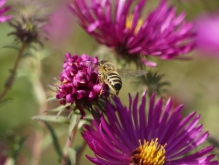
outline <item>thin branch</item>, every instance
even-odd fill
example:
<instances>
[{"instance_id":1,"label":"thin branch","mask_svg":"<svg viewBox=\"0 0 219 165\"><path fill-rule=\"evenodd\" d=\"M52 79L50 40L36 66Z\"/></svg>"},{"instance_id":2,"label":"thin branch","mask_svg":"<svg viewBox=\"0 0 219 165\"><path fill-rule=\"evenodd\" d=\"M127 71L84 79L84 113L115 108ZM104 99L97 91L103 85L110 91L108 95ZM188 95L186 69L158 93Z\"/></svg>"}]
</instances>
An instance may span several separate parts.
<instances>
[{"instance_id":1,"label":"thin branch","mask_svg":"<svg viewBox=\"0 0 219 165\"><path fill-rule=\"evenodd\" d=\"M22 43L21 47L19 51L15 62L13 68L10 72L11 72L11 74L7 80L5 84L4 90L0 93L0 102L2 99L6 94L12 85L15 77L18 66L21 58L26 47L25 43Z\"/></svg>"},{"instance_id":2,"label":"thin branch","mask_svg":"<svg viewBox=\"0 0 219 165\"><path fill-rule=\"evenodd\" d=\"M71 140L68 136L67 138L65 146L66 148L70 148L72 145L73 141L74 141L77 130L77 124L73 130L72 129ZM61 160L61 165L66 165L67 164L69 159L68 152L65 150L63 154L62 161Z\"/></svg>"},{"instance_id":3,"label":"thin branch","mask_svg":"<svg viewBox=\"0 0 219 165\"><path fill-rule=\"evenodd\" d=\"M76 165L78 165L81 157L87 145L87 142L85 141L84 140L78 151L76 157Z\"/></svg>"}]
</instances>

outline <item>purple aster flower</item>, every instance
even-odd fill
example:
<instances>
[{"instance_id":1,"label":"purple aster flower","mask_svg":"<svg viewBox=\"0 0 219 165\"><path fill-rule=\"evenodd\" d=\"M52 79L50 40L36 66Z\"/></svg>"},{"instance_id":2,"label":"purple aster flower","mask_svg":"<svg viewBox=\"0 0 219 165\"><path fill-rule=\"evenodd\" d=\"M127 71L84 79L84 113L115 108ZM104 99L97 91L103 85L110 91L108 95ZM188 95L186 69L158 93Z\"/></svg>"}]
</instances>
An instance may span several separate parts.
<instances>
[{"instance_id":1,"label":"purple aster flower","mask_svg":"<svg viewBox=\"0 0 219 165\"><path fill-rule=\"evenodd\" d=\"M97 69L91 64L95 64L98 63L98 58L96 57L91 58L91 57L85 54L81 55L82 56L74 55L73 56L69 53L67 53L65 57L64 63L63 66L63 70L60 76L61 85L59 85L58 90L56 96L57 99L60 99L60 103L64 105L67 103L73 104L74 102L81 111L83 116L83 110L81 110L81 106L90 104L93 101L98 100L99 96L105 93L105 89L99 81L98 76Z\"/></svg>"},{"instance_id":2,"label":"purple aster flower","mask_svg":"<svg viewBox=\"0 0 219 165\"><path fill-rule=\"evenodd\" d=\"M134 10L131 9L135 2L134 0L87 0L89 1L81 0L72 0L72 2L69 6L72 12L78 17L80 26L84 29L100 43L112 48L116 51L119 56L127 60L127 61L139 59L146 65L152 66L156 66L156 63L145 60L150 56L157 56L165 60L173 59L183 54L190 52L194 47L192 27L193 25L184 21L186 13L182 13L178 16L177 16L175 7L169 7L166 0L161 0L157 8L150 12L147 16L143 16L142 12L146 3L146 0L138 0L137 4L134 8Z\"/></svg>"},{"instance_id":3,"label":"purple aster flower","mask_svg":"<svg viewBox=\"0 0 219 165\"><path fill-rule=\"evenodd\" d=\"M2 7L6 2L6 0L0 0L0 6L1 10L0 8L0 22L4 22L10 19L12 17L10 16L5 16L2 14L5 14L10 8L11 7L7 7L1 8Z\"/></svg>"},{"instance_id":4,"label":"purple aster flower","mask_svg":"<svg viewBox=\"0 0 219 165\"><path fill-rule=\"evenodd\" d=\"M141 100L141 103L138 107L138 94L134 99L134 101L130 95L129 107L124 107L118 98L114 98L114 103L107 102L106 113L101 119L96 118L93 122L93 127L85 125L85 131L83 132L83 136L86 141L95 154L95 158L87 156L90 161L99 165L177 165L218 165L218 161L211 160L215 157L210 153L213 149L213 147L207 147L191 154L189 152L197 147L205 141L209 135L208 132L202 133L202 125L199 125L200 116L193 112L183 119L181 113L183 105L181 105L173 109L171 103L171 99L168 100L164 108L160 98L155 105L155 95L152 95L149 105L148 114L146 114L146 93L144 93Z\"/></svg>"},{"instance_id":5,"label":"purple aster flower","mask_svg":"<svg viewBox=\"0 0 219 165\"><path fill-rule=\"evenodd\" d=\"M205 54L219 55L219 29L218 31L219 23L219 12L218 14L212 15L213 14L203 15L201 16L196 20L195 29L197 33L196 42L197 42L197 46L200 51Z\"/></svg>"},{"instance_id":6,"label":"purple aster flower","mask_svg":"<svg viewBox=\"0 0 219 165\"><path fill-rule=\"evenodd\" d=\"M58 49L57 46L60 48L62 45L66 44L67 40L67 39L74 28L74 21L72 20L72 16L69 10L66 10L66 5L64 1L60 1L60 3L56 6L58 6L51 14L50 12L48 24L46 24L43 28L48 34L49 41L51 42L51 46L56 47L54 48Z\"/></svg>"}]
</instances>

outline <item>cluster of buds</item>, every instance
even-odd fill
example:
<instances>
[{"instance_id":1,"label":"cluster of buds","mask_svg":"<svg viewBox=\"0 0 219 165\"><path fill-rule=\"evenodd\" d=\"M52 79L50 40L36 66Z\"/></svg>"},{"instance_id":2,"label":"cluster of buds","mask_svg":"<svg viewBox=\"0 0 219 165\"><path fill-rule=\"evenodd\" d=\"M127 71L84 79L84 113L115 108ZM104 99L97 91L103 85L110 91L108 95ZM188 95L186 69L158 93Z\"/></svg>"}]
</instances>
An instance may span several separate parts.
<instances>
[{"instance_id":1,"label":"cluster of buds","mask_svg":"<svg viewBox=\"0 0 219 165\"><path fill-rule=\"evenodd\" d=\"M61 84L58 88L58 91L56 97L58 99L60 99L60 103L64 105L67 103L73 104L74 103L79 104L84 103L82 104L87 103L91 101L97 100L101 94L105 92L103 84L99 83L98 75L97 71L97 67L93 66L98 63L98 58L96 57L91 58L91 57L85 54L81 55L82 56L74 55L73 56L69 53L67 53L65 57L64 63L63 66L63 70L60 77Z\"/></svg>"}]
</instances>

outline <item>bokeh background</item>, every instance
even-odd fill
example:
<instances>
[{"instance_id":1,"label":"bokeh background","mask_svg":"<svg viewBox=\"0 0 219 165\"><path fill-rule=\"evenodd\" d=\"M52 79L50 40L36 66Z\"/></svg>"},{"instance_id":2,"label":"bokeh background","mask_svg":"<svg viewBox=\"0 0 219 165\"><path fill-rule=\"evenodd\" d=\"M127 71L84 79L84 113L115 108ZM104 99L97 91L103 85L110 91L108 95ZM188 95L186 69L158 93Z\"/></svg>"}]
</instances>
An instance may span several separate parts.
<instances>
[{"instance_id":1,"label":"bokeh background","mask_svg":"<svg viewBox=\"0 0 219 165\"><path fill-rule=\"evenodd\" d=\"M43 124L39 124L36 120L32 120L32 116L39 114L39 110L43 111L59 105L58 102L50 102L46 103L46 97L52 94L48 87L49 84L54 84L54 77L59 77L62 69L62 64L65 53L70 52L73 54L80 54L84 53L92 55L100 48L94 39L84 32L78 25L73 15L68 10L65 5L66 1L62 1L54 0L50 2L41 0L36 1L44 7L41 9L50 14L48 27L46 27L49 32L48 40L43 40L44 47L37 50L32 51L33 55L25 56L20 62L16 78L10 91L7 93L5 102L0 105L0 132L1 140L4 144L6 138L11 137L16 140L25 136L27 138L21 149L17 164L20 165L29 165L32 161L32 153L37 130L43 134L42 149L39 165L54 165L59 164L59 159L55 150L53 144L50 134ZM201 115L201 122L204 126L204 130L210 132L210 142L214 141L213 145L216 146L215 151L218 160L219 147L216 142L219 141L219 130L218 126L219 112L219 55L198 51L194 51L184 57L192 58L189 60L181 60L165 61L155 58L151 59L158 63L158 68L146 68L164 75L163 80L168 81L171 85L167 87L169 93L173 98L176 104L184 104L184 116L195 110ZM3 48L5 45L12 44L15 38L6 35L11 32L11 28L6 22L0 25L0 90L2 90L5 82L9 75L9 71L12 67L16 57L17 51L9 48ZM193 21L202 14L208 12L219 12L219 4L218 0L173 0L168 3L175 6L179 12L183 11L187 11L187 19ZM126 105L128 100L128 92L133 95L137 92L142 92L142 89L132 85L132 80L124 81L123 87L119 96ZM67 137L68 125L64 124L51 123L58 137L61 146L64 146ZM86 154L92 155L92 153L87 147L80 161L80 165L87 165L91 164L85 157ZM148 0L146 11L151 11L156 5L158 0ZM73 146L77 148L83 141L80 132L78 132ZM115 60L111 52L107 55L99 57ZM18 1L12 0L7 4L14 4ZM122 67L117 63L118 68Z\"/></svg>"}]
</instances>

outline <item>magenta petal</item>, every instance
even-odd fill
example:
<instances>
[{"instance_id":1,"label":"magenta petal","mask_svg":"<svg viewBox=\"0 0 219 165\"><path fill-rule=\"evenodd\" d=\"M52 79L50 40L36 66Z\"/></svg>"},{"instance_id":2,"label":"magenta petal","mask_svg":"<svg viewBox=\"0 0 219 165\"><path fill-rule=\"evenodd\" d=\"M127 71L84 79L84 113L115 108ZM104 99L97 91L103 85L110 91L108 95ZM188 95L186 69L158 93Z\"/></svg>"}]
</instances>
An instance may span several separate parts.
<instances>
[{"instance_id":1,"label":"magenta petal","mask_svg":"<svg viewBox=\"0 0 219 165\"><path fill-rule=\"evenodd\" d=\"M87 97L87 92L83 90L78 90L76 93L76 95L77 99L81 99L85 97Z\"/></svg>"},{"instance_id":2,"label":"magenta petal","mask_svg":"<svg viewBox=\"0 0 219 165\"><path fill-rule=\"evenodd\" d=\"M103 87L102 88L102 83L99 83L98 75L96 65L97 62L98 64L98 58L89 56L90 55L82 54L81 56L77 55L71 55L70 53L66 53L65 58L63 65L63 70L61 73L60 77L60 81L61 81L57 91L56 98L59 99L61 104L70 103L72 104L82 102L88 105L92 103L92 101L96 101L98 100L100 95L101 89L105 90L105 86ZM81 105L81 108L84 108L83 105ZM95 63L95 65L91 64Z\"/></svg>"},{"instance_id":3,"label":"magenta petal","mask_svg":"<svg viewBox=\"0 0 219 165\"><path fill-rule=\"evenodd\" d=\"M74 98L72 94L68 94L66 97L66 101L69 103L73 103L75 99Z\"/></svg>"},{"instance_id":4,"label":"magenta petal","mask_svg":"<svg viewBox=\"0 0 219 165\"><path fill-rule=\"evenodd\" d=\"M153 139L158 139L158 143L162 145L166 145L164 148L166 152L165 155L165 160L164 164L181 165L218 165L218 161L214 160L215 155L211 154L213 147L206 147L203 149L196 148L206 141L209 132L203 132L202 125L198 124L200 116L193 113L184 118L182 117L181 112L183 106L181 105L175 108L172 107L171 100L170 98L165 106L160 98L156 103L154 93L149 101L149 106L146 106L146 92L144 92L141 98L138 94L133 98L130 96L128 108L124 106L118 98L114 97L112 101L107 102L105 113L100 118L94 117L94 120L92 121L93 127L89 125L84 126L83 137L92 151L94 152L94 157L87 156L90 161L99 165L113 165L120 164L129 165L133 158L133 154L139 146L139 141L140 139L142 144L145 140L150 142ZM142 163L136 162L134 164L140 164ZM193 153L189 152L196 149Z\"/></svg>"},{"instance_id":5,"label":"magenta petal","mask_svg":"<svg viewBox=\"0 0 219 165\"><path fill-rule=\"evenodd\" d=\"M147 1L145 0L139 0L136 5L135 0L85 0L87 1L72 0L72 3L68 6L78 19L79 23L83 29L93 37L97 42L115 50L119 57L136 61L140 56L138 55L149 56L155 56L165 60L172 60L179 56L191 52L195 47L195 36L193 30L193 24L185 21L185 11L178 15L175 7L169 6L167 0L161 0L157 7L151 11L148 15L143 15ZM142 63L145 65L155 67L154 63L148 62L142 59ZM130 26L127 26L127 22L128 18ZM129 16L132 15L133 17L129 19ZM141 20L143 24L140 24Z\"/></svg>"},{"instance_id":6,"label":"magenta petal","mask_svg":"<svg viewBox=\"0 0 219 165\"><path fill-rule=\"evenodd\" d=\"M157 64L154 62L148 61L145 59L143 59L141 58L142 63L147 66L153 67L157 67Z\"/></svg>"}]
</instances>

